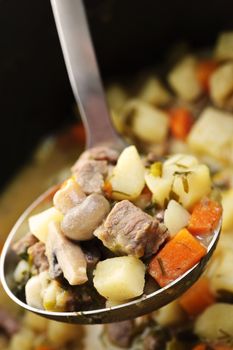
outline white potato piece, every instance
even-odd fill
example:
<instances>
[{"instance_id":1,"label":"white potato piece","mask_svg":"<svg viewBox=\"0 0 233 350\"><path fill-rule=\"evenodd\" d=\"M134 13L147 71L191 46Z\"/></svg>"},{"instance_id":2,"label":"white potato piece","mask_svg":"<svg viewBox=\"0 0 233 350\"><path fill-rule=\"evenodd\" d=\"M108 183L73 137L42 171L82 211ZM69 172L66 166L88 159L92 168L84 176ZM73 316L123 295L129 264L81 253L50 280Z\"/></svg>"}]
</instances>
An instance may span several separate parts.
<instances>
[{"instance_id":1,"label":"white potato piece","mask_svg":"<svg viewBox=\"0 0 233 350\"><path fill-rule=\"evenodd\" d=\"M189 171L188 175L176 175L173 183L172 190L178 197L178 201L182 204L182 206L188 210L192 208L194 204L198 202L202 198L210 193L211 189L211 182L210 173L208 168L205 164L201 164L194 167L189 168ZM184 178L187 185L187 189L185 189Z\"/></svg>"},{"instance_id":2,"label":"white potato piece","mask_svg":"<svg viewBox=\"0 0 233 350\"><path fill-rule=\"evenodd\" d=\"M80 339L80 343L83 333L83 328L81 325L77 325L58 322L49 319L48 324L47 333L47 337L50 343L54 346L60 348L74 340Z\"/></svg>"},{"instance_id":3,"label":"white potato piece","mask_svg":"<svg viewBox=\"0 0 233 350\"><path fill-rule=\"evenodd\" d=\"M185 172L189 171L190 167L192 167L198 165L198 161L197 158L191 155L181 154L177 154L175 155L170 157L165 161L163 165L163 169L162 173L164 178L168 178L174 175L175 172Z\"/></svg>"},{"instance_id":4,"label":"white potato piece","mask_svg":"<svg viewBox=\"0 0 233 350\"><path fill-rule=\"evenodd\" d=\"M138 99L133 99L124 106L123 113L125 120L130 117L133 132L140 140L151 143L160 143L164 141L167 136L169 125L169 121L167 113L142 101Z\"/></svg>"},{"instance_id":5,"label":"white potato piece","mask_svg":"<svg viewBox=\"0 0 233 350\"><path fill-rule=\"evenodd\" d=\"M35 334L32 330L24 328L12 336L8 350L32 350L35 339Z\"/></svg>"},{"instance_id":6,"label":"white potato piece","mask_svg":"<svg viewBox=\"0 0 233 350\"><path fill-rule=\"evenodd\" d=\"M228 231L233 230L233 188L229 189L229 190L222 192L222 199L223 213L223 217L222 230L224 231Z\"/></svg>"},{"instance_id":7,"label":"white potato piece","mask_svg":"<svg viewBox=\"0 0 233 350\"><path fill-rule=\"evenodd\" d=\"M216 292L223 290L228 292L233 293L233 281L232 274L233 254L233 250L225 248L224 254L222 254L221 258L218 259L218 264L212 276L211 277L211 285L212 289Z\"/></svg>"},{"instance_id":8,"label":"white potato piece","mask_svg":"<svg viewBox=\"0 0 233 350\"><path fill-rule=\"evenodd\" d=\"M41 242L46 243L48 232L48 227L50 222L56 222L60 223L62 221L63 217L62 213L52 206L51 208L45 210L38 214L34 215L29 218L29 226L30 232L38 238Z\"/></svg>"},{"instance_id":9,"label":"white potato piece","mask_svg":"<svg viewBox=\"0 0 233 350\"><path fill-rule=\"evenodd\" d=\"M22 283L28 276L29 278L30 270L30 266L28 262L24 260L20 260L16 267L14 271L14 280L18 283Z\"/></svg>"},{"instance_id":10,"label":"white potato piece","mask_svg":"<svg viewBox=\"0 0 233 350\"><path fill-rule=\"evenodd\" d=\"M219 35L215 49L215 57L220 60L229 60L233 59L233 32L224 32Z\"/></svg>"},{"instance_id":11,"label":"white potato piece","mask_svg":"<svg viewBox=\"0 0 233 350\"><path fill-rule=\"evenodd\" d=\"M165 88L159 80L159 79L153 77L149 77L144 83L142 87L138 97L143 101L156 106L163 106L167 104L171 101L172 98L170 94Z\"/></svg>"},{"instance_id":12,"label":"white potato piece","mask_svg":"<svg viewBox=\"0 0 233 350\"><path fill-rule=\"evenodd\" d=\"M138 296L142 295L144 287L145 281L145 266L142 261L135 257L131 256L124 256L122 257L118 257L107 259L98 263L95 270L94 275L93 283L99 294L103 296L107 299L115 301L125 301Z\"/></svg>"},{"instance_id":13,"label":"white potato piece","mask_svg":"<svg viewBox=\"0 0 233 350\"><path fill-rule=\"evenodd\" d=\"M145 176L145 180L148 187L152 193L153 194L152 198L153 202L156 202L160 207L164 207L164 203L168 200L170 191L171 191L173 179L171 178L173 177L167 178L156 177L149 172L146 172Z\"/></svg>"},{"instance_id":14,"label":"white potato piece","mask_svg":"<svg viewBox=\"0 0 233 350\"><path fill-rule=\"evenodd\" d=\"M177 300L174 300L174 301L166 305L153 313L153 317L155 320L157 322L162 326L166 327L180 324L185 318L185 314L181 307L180 306Z\"/></svg>"},{"instance_id":15,"label":"white potato piece","mask_svg":"<svg viewBox=\"0 0 233 350\"><path fill-rule=\"evenodd\" d=\"M33 330L37 332L45 332L47 328L48 321L49 320L41 316L38 316L38 315L31 312L27 312L24 314L23 323L27 328L31 328Z\"/></svg>"},{"instance_id":16,"label":"white potato piece","mask_svg":"<svg viewBox=\"0 0 233 350\"><path fill-rule=\"evenodd\" d=\"M197 79L196 72L196 59L191 56L187 56L172 69L168 76L168 81L173 89L178 95L180 97L188 101L192 101L198 98L202 94L202 89Z\"/></svg>"},{"instance_id":17,"label":"white potato piece","mask_svg":"<svg viewBox=\"0 0 233 350\"><path fill-rule=\"evenodd\" d=\"M25 286L25 292L26 300L27 304L38 309L42 309L43 311L43 303L41 294L42 290L41 282L40 280L40 276L38 275L31 277L28 281Z\"/></svg>"},{"instance_id":18,"label":"white potato piece","mask_svg":"<svg viewBox=\"0 0 233 350\"><path fill-rule=\"evenodd\" d=\"M68 300L68 292L62 288L61 287L56 280L52 280L50 284L48 286L43 292L43 305L45 310L54 311L58 311L60 312L65 311L67 302Z\"/></svg>"},{"instance_id":19,"label":"white potato piece","mask_svg":"<svg viewBox=\"0 0 233 350\"><path fill-rule=\"evenodd\" d=\"M115 111L119 111L121 108L126 102L128 98L128 97L127 93L123 87L117 84L112 84L114 85L109 86L106 93L107 101L109 105L109 107Z\"/></svg>"},{"instance_id":20,"label":"white potato piece","mask_svg":"<svg viewBox=\"0 0 233 350\"><path fill-rule=\"evenodd\" d=\"M188 137L188 144L193 151L202 154L206 154L211 156L221 161L229 162L233 162L233 115L230 113L221 111L217 109L211 107L207 107L201 114L199 120L195 124L192 129Z\"/></svg>"},{"instance_id":21,"label":"white potato piece","mask_svg":"<svg viewBox=\"0 0 233 350\"><path fill-rule=\"evenodd\" d=\"M167 227L169 231L171 236L173 236L180 231L180 230L188 225L190 217L191 216L189 212L176 201L174 200L170 200L168 204L167 208L164 213L164 223L166 227Z\"/></svg>"},{"instance_id":22,"label":"white potato piece","mask_svg":"<svg viewBox=\"0 0 233 350\"><path fill-rule=\"evenodd\" d=\"M211 76L210 81L210 95L213 101L217 106L221 107L225 106L224 105L231 96L233 93L233 62L232 62L224 64L217 69L215 71Z\"/></svg>"},{"instance_id":23,"label":"white potato piece","mask_svg":"<svg viewBox=\"0 0 233 350\"><path fill-rule=\"evenodd\" d=\"M133 199L137 198L140 194L145 184L144 176L145 170L144 166L135 146L129 146L123 150L118 159L117 163L109 180L112 186L113 196L114 199Z\"/></svg>"},{"instance_id":24,"label":"white potato piece","mask_svg":"<svg viewBox=\"0 0 233 350\"><path fill-rule=\"evenodd\" d=\"M207 308L195 321L194 329L195 333L201 338L207 339L210 341L218 341L222 337L227 334L231 337L233 337L233 329L232 325L233 315L233 305L225 303L217 303Z\"/></svg>"}]
</instances>

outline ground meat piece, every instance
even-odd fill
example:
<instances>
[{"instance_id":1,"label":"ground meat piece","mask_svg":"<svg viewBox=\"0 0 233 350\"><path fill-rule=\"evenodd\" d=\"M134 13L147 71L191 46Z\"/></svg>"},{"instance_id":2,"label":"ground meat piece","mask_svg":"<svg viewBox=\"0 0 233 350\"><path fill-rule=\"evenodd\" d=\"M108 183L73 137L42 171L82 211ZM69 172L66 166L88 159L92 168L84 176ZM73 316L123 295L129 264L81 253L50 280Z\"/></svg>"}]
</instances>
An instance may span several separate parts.
<instances>
[{"instance_id":1,"label":"ground meat piece","mask_svg":"<svg viewBox=\"0 0 233 350\"><path fill-rule=\"evenodd\" d=\"M132 255L137 257L148 256L156 253L160 246L168 236L168 232L165 226L159 223L157 219L147 214L127 200L123 200L115 205L102 225L94 231L94 235L100 239L107 248L119 255Z\"/></svg>"},{"instance_id":2,"label":"ground meat piece","mask_svg":"<svg viewBox=\"0 0 233 350\"><path fill-rule=\"evenodd\" d=\"M133 339L134 333L134 321L132 320L126 320L126 321L115 323L113 323L105 325L105 330L107 334L109 341L113 344L119 347L123 348L127 348L130 346Z\"/></svg>"},{"instance_id":3,"label":"ground meat piece","mask_svg":"<svg viewBox=\"0 0 233 350\"><path fill-rule=\"evenodd\" d=\"M104 179L107 175L108 171L107 161L85 160L81 160L76 163L72 169L73 172L78 183L86 194L96 193L100 193L102 192L102 188L104 184Z\"/></svg>"},{"instance_id":4,"label":"ground meat piece","mask_svg":"<svg viewBox=\"0 0 233 350\"><path fill-rule=\"evenodd\" d=\"M105 146L98 146L85 151L86 152L83 152L76 164L81 161L86 160L105 160L109 163L111 164L115 164L119 156L119 152L115 150Z\"/></svg>"},{"instance_id":5,"label":"ground meat piece","mask_svg":"<svg viewBox=\"0 0 233 350\"><path fill-rule=\"evenodd\" d=\"M27 252L28 248L35 244L38 240L36 237L29 232L18 241L14 244L12 248L17 255L21 256L27 254Z\"/></svg>"},{"instance_id":6,"label":"ground meat piece","mask_svg":"<svg viewBox=\"0 0 233 350\"><path fill-rule=\"evenodd\" d=\"M28 248L28 253L32 260L34 265L38 270L40 272L42 272L48 270L49 266L48 260L45 254L45 244L42 242L38 242Z\"/></svg>"},{"instance_id":7,"label":"ground meat piece","mask_svg":"<svg viewBox=\"0 0 233 350\"><path fill-rule=\"evenodd\" d=\"M11 336L15 333L20 329L20 322L11 315L10 315L8 311L1 309L0 312L0 329L1 329L9 336Z\"/></svg>"}]
</instances>

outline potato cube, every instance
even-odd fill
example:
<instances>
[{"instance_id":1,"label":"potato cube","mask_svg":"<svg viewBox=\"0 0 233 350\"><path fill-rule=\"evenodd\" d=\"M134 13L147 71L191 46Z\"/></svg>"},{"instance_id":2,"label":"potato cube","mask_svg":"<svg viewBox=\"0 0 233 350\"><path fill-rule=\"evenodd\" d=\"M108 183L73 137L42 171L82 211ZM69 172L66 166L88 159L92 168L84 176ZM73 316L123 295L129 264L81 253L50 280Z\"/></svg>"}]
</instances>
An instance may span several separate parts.
<instances>
[{"instance_id":1,"label":"potato cube","mask_svg":"<svg viewBox=\"0 0 233 350\"><path fill-rule=\"evenodd\" d=\"M45 210L38 214L34 215L29 218L29 226L30 232L34 235L41 241L44 243L46 243L48 232L49 223L52 222L61 222L63 218L63 217L62 213L55 208L53 207L52 207L46 210Z\"/></svg>"},{"instance_id":2,"label":"potato cube","mask_svg":"<svg viewBox=\"0 0 233 350\"><path fill-rule=\"evenodd\" d=\"M94 281L94 287L97 289L98 293L108 299L115 301L126 301L132 298L142 295L144 287L145 281L145 266L142 261L135 257L131 256L124 256L122 257L118 257L107 259L98 263L95 269L93 283Z\"/></svg>"},{"instance_id":3,"label":"potato cube","mask_svg":"<svg viewBox=\"0 0 233 350\"><path fill-rule=\"evenodd\" d=\"M168 81L173 89L178 95L180 97L188 101L192 101L198 98L202 92L202 89L197 79L196 70L196 62L195 58L191 56L187 56L180 62L175 66L168 76Z\"/></svg>"},{"instance_id":4,"label":"potato cube","mask_svg":"<svg viewBox=\"0 0 233 350\"><path fill-rule=\"evenodd\" d=\"M130 199L137 198L140 194L143 188L145 183L144 176L145 170L144 166L135 146L130 146L125 148L119 157L117 163L109 180L111 184L113 193L113 199Z\"/></svg>"},{"instance_id":5,"label":"potato cube","mask_svg":"<svg viewBox=\"0 0 233 350\"><path fill-rule=\"evenodd\" d=\"M218 264L211 278L211 286L213 290L217 292L221 290L228 291L226 292L233 293L233 279L231 278L232 272L233 252L231 249L225 249L224 254L222 254L221 258L218 259Z\"/></svg>"},{"instance_id":6,"label":"potato cube","mask_svg":"<svg viewBox=\"0 0 233 350\"><path fill-rule=\"evenodd\" d=\"M174 180L172 188L173 192L178 196L178 201L187 209L191 209L195 203L197 203L202 198L210 193L211 189L211 182L209 170L207 166L202 164L196 166L189 169L188 175L177 175Z\"/></svg>"},{"instance_id":7,"label":"potato cube","mask_svg":"<svg viewBox=\"0 0 233 350\"><path fill-rule=\"evenodd\" d=\"M166 227L167 227L169 231L171 236L173 236L177 233L183 228L187 226L190 218L190 213L183 207L177 202L174 200L169 201L169 202L164 214L164 223Z\"/></svg>"},{"instance_id":8,"label":"potato cube","mask_svg":"<svg viewBox=\"0 0 233 350\"><path fill-rule=\"evenodd\" d=\"M233 32L225 32L221 34L220 34L219 38L218 38L215 50L215 55L217 59L222 60L229 60L233 59Z\"/></svg>"},{"instance_id":9,"label":"potato cube","mask_svg":"<svg viewBox=\"0 0 233 350\"><path fill-rule=\"evenodd\" d=\"M185 320L185 314L181 307L180 306L177 300L174 300L174 301L164 306L158 310L153 313L153 317L157 323L158 322L161 326L167 327L168 326L177 325L181 323Z\"/></svg>"},{"instance_id":10,"label":"potato cube","mask_svg":"<svg viewBox=\"0 0 233 350\"><path fill-rule=\"evenodd\" d=\"M221 107L225 106L224 105L231 96L233 93L233 62L231 62L219 67L211 76L210 81L210 94L213 101L217 106Z\"/></svg>"},{"instance_id":11,"label":"potato cube","mask_svg":"<svg viewBox=\"0 0 233 350\"><path fill-rule=\"evenodd\" d=\"M192 129L188 137L188 143L191 149L196 152L200 154L206 154L220 160L227 162L233 162L233 116L231 113L225 112L209 107L201 113L199 120L195 124Z\"/></svg>"},{"instance_id":12,"label":"potato cube","mask_svg":"<svg viewBox=\"0 0 233 350\"><path fill-rule=\"evenodd\" d=\"M223 231L229 231L233 229L233 188L227 191L223 192L222 193L222 197L223 215L223 220L222 227Z\"/></svg>"},{"instance_id":13,"label":"potato cube","mask_svg":"<svg viewBox=\"0 0 233 350\"><path fill-rule=\"evenodd\" d=\"M153 194L152 200L158 204L159 206L163 208L166 201L167 199L168 201L170 190L171 192L172 184L173 180L172 177L168 178L155 177L155 176L148 172L147 172L145 176L145 180L148 187Z\"/></svg>"},{"instance_id":14,"label":"potato cube","mask_svg":"<svg viewBox=\"0 0 233 350\"><path fill-rule=\"evenodd\" d=\"M108 87L106 95L108 104L110 108L117 112L118 111L119 111L126 102L128 98L127 94L123 87L119 85L115 84Z\"/></svg>"},{"instance_id":15,"label":"potato cube","mask_svg":"<svg viewBox=\"0 0 233 350\"><path fill-rule=\"evenodd\" d=\"M125 107L123 111L123 116L124 114L126 121L129 115L131 123L133 132L140 140L151 143L159 143L163 142L166 138L168 132L169 122L168 116L165 112L146 103L138 99L134 99L129 102Z\"/></svg>"},{"instance_id":16,"label":"potato cube","mask_svg":"<svg viewBox=\"0 0 233 350\"><path fill-rule=\"evenodd\" d=\"M150 77L145 81L139 94L139 99L147 103L152 104L156 106L162 106L167 104L171 101L171 97L172 98L170 94L165 88L160 81L156 78Z\"/></svg>"},{"instance_id":17,"label":"potato cube","mask_svg":"<svg viewBox=\"0 0 233 350\"><path fill-rule=\"evenodd\" d=\"M219 341L220 338L225 335L229 335L229 339L233 337L233 329L232 325L233 315L233 305L225 303L216 303L209 307L197 318L195 322L194 329L195 333L201 338L208 339L208 341Z\"/></svg>"}]
</instances>

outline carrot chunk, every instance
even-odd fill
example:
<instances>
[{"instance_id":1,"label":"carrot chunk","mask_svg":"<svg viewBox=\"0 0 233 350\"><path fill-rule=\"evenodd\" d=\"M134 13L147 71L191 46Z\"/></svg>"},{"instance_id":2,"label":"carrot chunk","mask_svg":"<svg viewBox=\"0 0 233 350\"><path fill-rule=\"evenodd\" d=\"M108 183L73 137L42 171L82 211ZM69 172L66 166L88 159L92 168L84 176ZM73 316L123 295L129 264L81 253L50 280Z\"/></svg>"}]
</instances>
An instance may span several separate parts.
<instances>
[{"instance_id":1,"label":"carrot chunk","mask_svg":"<svg viewBox=\"0 0 233 350\"><path fill-rule=\"evenodd\" d=\"M205 198L196 204L194 208L188 225L188 229L191 233L196 235L200 234L200 235L209 233L213 231L216 227L218 224L222 214L222 205L217 202L208 198Z\"/></svg>"},{"instance_id":2,"label":"carrot chunk","mask_svg":"<svg viewBox=\"0 0 233 350\"><path fill-rule=\"evenodd\" d=\"M207 278L203 277L201 277L198 281L179 298L179 303L181 306L187 313L190 317L194 317L196 316L205 310L208 306L212 305L215 301L215 297L212 291L211 291L209 282Z\"/></svg>"},{"instance_id":3,"label":"carrot chunk","mask_svg":"<svg viewBox=\"0 0 233 350\"><path fill-rule=\"evenodd\" d=\"M202 87L203 90L208 93L209 91L209 83L210 77L217 67L218 65L216 61L210 60L203 60L198 63L196 69L196 75L197 79Z\"/></svg>"},{"instance_id":4,"label":"carrot chunk","mask_svg":"<svg viewBox=\"0 0 233 350\"><path fill-rule=\"evenodd\" d=\"M112 196L112 186L110 182L109 181L105 181L104 185L103 186L103 191L108 199L110 199Z\"/></svg>"},{"instance_id":5,"label":"carrot chunk","mask_svg":"<svg viewBox=\"0 0 233 350\"><path fill-rule=\"evenodd\" d=\"M174 108L169 111L170 119L170 127L172 136L178 139L185 140L192 126L193 122L193 117L192 115L187 109L183 108Z\"/></svg>"},{"instance_id":6,"label":"carrot chunk","mask_svg":"<svg viewBox=\"0 0 233 350\"><path fill-rule=\"evenodd\" d=\"M192 350L207 350L207 345L203 343L201 343L197 345L192 348Z\"/></svg>"},{"instance_id":7,"label":"carrot chunk","mask_svg":"<svg viewBox=\"0 0 233 350\"><path fill-rule=\"evenodd\" d=\"M180 276L196 264L206 253L206 249L187 229L183 229L177 233L160 251L155 257L153 257L149 265L149 273L157 282L162 288Z\"/></svg>"}]
</instances>

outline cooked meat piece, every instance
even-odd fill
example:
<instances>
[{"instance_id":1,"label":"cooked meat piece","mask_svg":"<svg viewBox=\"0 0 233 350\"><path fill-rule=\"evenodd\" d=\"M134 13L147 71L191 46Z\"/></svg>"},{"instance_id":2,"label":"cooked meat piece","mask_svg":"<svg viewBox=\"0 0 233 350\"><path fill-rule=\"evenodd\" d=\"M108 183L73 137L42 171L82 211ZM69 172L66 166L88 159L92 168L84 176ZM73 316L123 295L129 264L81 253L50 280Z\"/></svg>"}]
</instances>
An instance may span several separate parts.
<instances>
[{"instance_id":1,"label":"cooked meat piece","mask_svg":"<svg viewBox=\"0 0 233 350\"><path fill-rule=\"evenodd\" d=\"M38 240L36 237L29 232L13 245L12 249L14 250L17 255L21 256L27 254L27 252L28 248L35 244Z\"/></svg>"},{"instance_id":2,"label":"cooked meat piece","mask_svg":"<svg viewBox=\"0 0 233 350\"><path fill-rule=\"evenodd\" d=\"M41 272L48 270L49 266L48 260L45 254L45 244L42 242L38 242L28 248L28 253L31 258L33 262L33 263L40 273Z\"/></svg>"},{"instance_id":3,"label":"cooked meat piece","mask_svg":"<svg viewBox=\"0 0 233 350\"><path fill-rule=\"evenodd\" d=\"M119 156L119 152L115 150L105 146L98 146L85 151L82 154L75 165L74 164L74 168L78 162L85 160L106 160L108 163L115 164Z\"/></svg>"},{"instance_id":4,"label":"cooked meat piece","mask_svg":"<svg viewBox=\"0 0 233 350\"><path fill-rule=\"evenodd\" d=\"M1 309L0 310L0 329L1 329L9 336L11 336L18 331L19 331L20 327L20 322L11 315L10 315L8 311Z\"/></svg>"},{"instance_id":5,"label":"cooked meat piece","mask_svg":"<svg viewBox=\"0 0 233 350\"><path fill-rule=\"evenodd\" d=\"M123 348L127 348L130 346L133 339L134 333L134 321L132 320L127 320L125 321L108 324L105 325L105 330L107 334L109 341L113 344L119 347Z\"/></svg>"},{"instance_id":6,"label":"cooked meat piece","mask_svg":"<svg viewBox=\"0 0 233 350\"><path fill-rule=\"evenodd\" d=\"M85 283L87 280L87 265L85 257L79 245L73 243L66 238L63 234L58 223L52 222L49 226L49 230L46 245L46 254L48 258L49 264L49 272L52 279L54 275L54 262L58 263L62 271L65 278L66 278L70 285L77 285Z\"/></svg>"},{"instance_id":7,"label":"cooked meat piece","mask_svg":"<svg viewBox=\"0 0 233 350\"><path fill-rule=\"evenodd\" d=\"M139 208L127 200L123 200L115 205L103 224L95 230L94 235L100 239L107 248L119 255L132 255L137 257L148 256L156 253L160 246L168 236L168 232L164 225L160 224L158 220L145 213Z\"/></svg>"},{"instance_id":8,"label":"cooked meat piece","mask_svg":"<svg viewBox=\"0 0 233 350\"><path fill-rule=\"evenodd\" d=\"M108 171L107 161L86 160L81 161L83 160L77 162L75 166L72 169L73 172L78 183L86 194L96 193L100 193L102 192L102 188L104 184L104 179L107 175Z\"/></svg>"},{"instance_id":9,"label":"cooked meat piece","mask_svg":"<svg viewBox=\"0 0 233 350\"><path fill-rule=\"evenodd\" d=\"M102 195L97 193L93 193L86 198L81 204L69 210L62 221L61 226L62 230L67 237L74 240L88 240L94 238L93 233L96 228L101 224L103 220L110 211L110 205L107 199Z\"/></svg>"},{"instance_id":10,"label":"cooked meat piece","mask_svg":"<svg viewBox=\"0 0 233 350\"><path fill-rule=\"evenodd\" d=\"M81 203L86 197L85 193L83 192L81 188L78 184L74 179L71 178L66 181L65 182L62 186L55 194L53 198L53 201L55 208L62 212L64 214L65 214L69 211L68 210L77 205Z\"/></svg>"},{"instance_id":11,"label":"cooked meat piece","mask_svg":"<svg viewBox=\"0 0 233 350\"><path fill-rule=\"evenodd\" d=\"M165 344L164 340L159 336L155 334L149 334L145 336L143 340L143 347L142 345L143 350L160 350L164 348Z\"/></svg>"}]
</instances>

